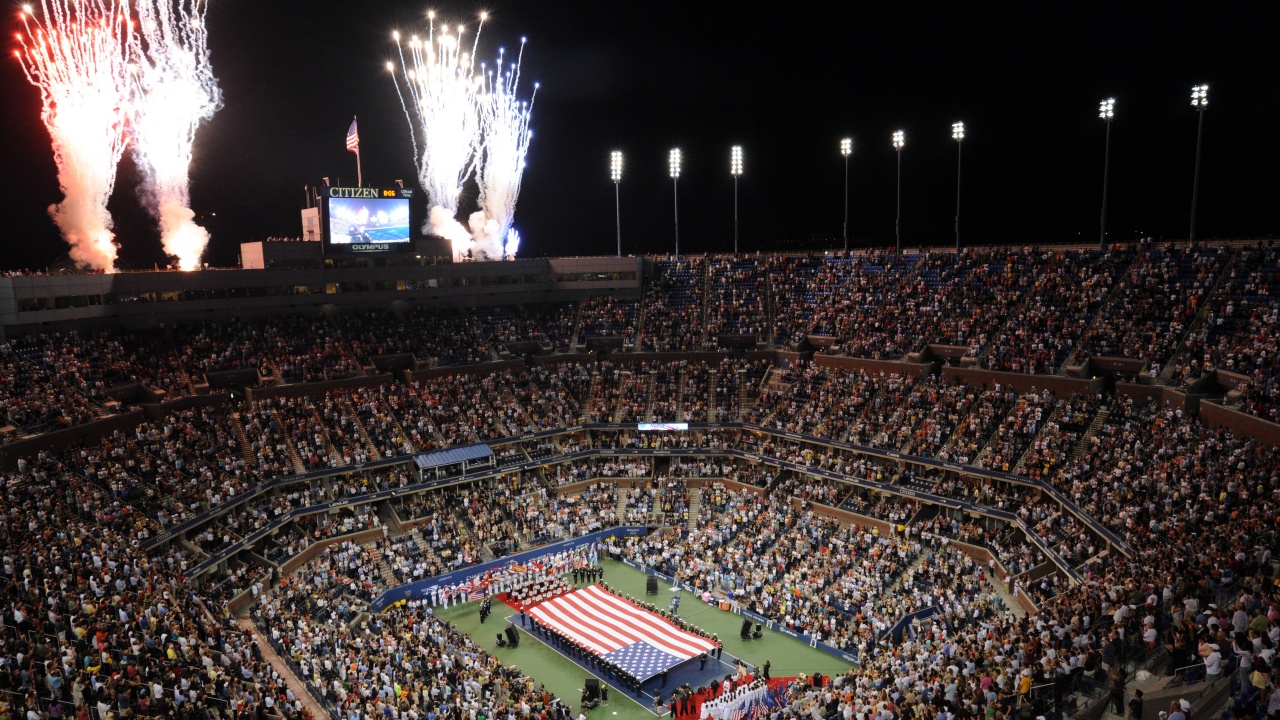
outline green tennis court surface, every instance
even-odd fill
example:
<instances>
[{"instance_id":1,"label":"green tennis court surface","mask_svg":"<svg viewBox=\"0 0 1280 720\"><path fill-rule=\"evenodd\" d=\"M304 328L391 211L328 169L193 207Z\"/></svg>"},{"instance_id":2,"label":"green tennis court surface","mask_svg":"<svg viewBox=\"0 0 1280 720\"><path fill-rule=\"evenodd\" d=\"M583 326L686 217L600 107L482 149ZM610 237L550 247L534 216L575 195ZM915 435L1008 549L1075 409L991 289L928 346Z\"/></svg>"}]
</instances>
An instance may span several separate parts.
<instances>
[{"instance_id":1,"label":"green tennis court surface","mask_svg":"<svg viewBox=\"0 0 1280 720\"><path fill-rule=\"evenodd\" d=\"M766 630L762 639L747 641L740 640L741 616L702 603L694 599L688 591L682 591L681 616L707 632L717 634L724 646L726 655L734 655L755 666L771 661L771 677L782 677L819 672L825 675L836 675L848 671L849 663L777 632ZM477 601L449 608L437 608L438 615L453 624L502 661L518 667L574 708L576 712L586 673L566 658L523 631L520 646L514 649L497 647L496 636L505 626L502 616L509 613L495 612L485 624L480 624ZM605 570L604 582L619 591L665 609L672 595L669 584L659 583L659 595L646 597L644 593L646 575L613 560L601 559L600 564ZM590 710L587 715L598 720L653 720L652 708L642 707L619 692L611 692L609 705Z\"/></svg>"}]
</instances>

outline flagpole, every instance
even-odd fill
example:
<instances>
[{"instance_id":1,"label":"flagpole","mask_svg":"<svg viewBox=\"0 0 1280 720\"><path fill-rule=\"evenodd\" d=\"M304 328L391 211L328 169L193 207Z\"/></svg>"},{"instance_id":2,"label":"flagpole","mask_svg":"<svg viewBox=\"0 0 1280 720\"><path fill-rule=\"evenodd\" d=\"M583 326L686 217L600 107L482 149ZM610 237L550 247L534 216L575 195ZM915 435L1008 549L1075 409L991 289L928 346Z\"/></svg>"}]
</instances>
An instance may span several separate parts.
<instances>
[{"instance_id":1,"label":"flagpole","mask_svg":"<svg viewBox=\"0 0 1280 720\"><path fill-rule=\"evenodd\" d=\"M358 138L358 134L357 132L355 146L353 150L357 158L357 187L363 187L362 180L362 175L360 153ZM353 115L352 131L355 131L357 126L358 116Z\"/></svg>"}]
</instances>

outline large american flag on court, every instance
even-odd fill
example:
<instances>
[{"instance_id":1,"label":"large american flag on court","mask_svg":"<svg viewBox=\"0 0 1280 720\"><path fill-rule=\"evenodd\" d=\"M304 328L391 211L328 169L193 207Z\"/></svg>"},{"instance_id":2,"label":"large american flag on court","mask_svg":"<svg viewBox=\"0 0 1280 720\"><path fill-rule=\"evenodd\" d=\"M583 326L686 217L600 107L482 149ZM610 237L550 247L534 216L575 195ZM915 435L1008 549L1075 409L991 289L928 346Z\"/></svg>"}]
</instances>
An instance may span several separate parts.
<instances>
[{"instance_id":1,"label":"large american flag on court","mask_svg":"<svg viewBox=\"0 0 1280 720\"><path fill-rule=\"evenodd\" d=\"M717 647L710 640L684 631L665 619L592 585L541 603L527 611L540 622L560 632L618 665L624 671L643 680L654 676L686 660Z\"/></svg>"}]
</instances>

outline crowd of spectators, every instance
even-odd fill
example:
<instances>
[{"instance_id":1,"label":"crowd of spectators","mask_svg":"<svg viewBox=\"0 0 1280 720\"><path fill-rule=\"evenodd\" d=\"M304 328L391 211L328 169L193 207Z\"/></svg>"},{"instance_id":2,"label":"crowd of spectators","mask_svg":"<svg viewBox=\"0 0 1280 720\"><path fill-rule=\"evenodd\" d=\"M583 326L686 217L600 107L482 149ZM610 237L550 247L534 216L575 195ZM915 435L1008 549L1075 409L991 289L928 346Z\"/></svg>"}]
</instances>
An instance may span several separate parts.
<instances>
[{"instance_id":1,"label":"crowd of spectators","mask_svg":"<svg viewBox=\"0 0 1280 720\"><path fill-rule=\"evenodd\" d=\"M1075 351L1078 361L1089 355L1118 356L1148 360L1157 365L1163 365L1175 350L1212 290L1230 256L1228 248L1199 246L1155 248L1143 245L1139 259L1134 262L1102 312L1098 322Z\"/></svg>"},{"instance_id":2,"label":"crowd of spectators","mask_svg":"<svg viewBox=\"0 0 1280 720\"><path fill-rule=\"evenodd\" d=\"M701 258L664 258L656 262L653 276L648 279L643 302L644 311L643 326L639 342L639 350L654 352L690 351L701 349L702 337L702 315L704 289L706 285L706 263ZM699 322L691 322L695 317Z\"/></svg>"},{"instance_id":3,"label":"crowd of spectators","mask_svg":"<svg viewBox=\"0 0 1280 720\"><path fill-rule=\"evenodd\" d=\"M708 557L759 558L768 582L740 582L738 573L755 568L728 565L732 572L700 568L715 585L732 591L736 599L797 630L816 634L825 641L860 650L867 657L886 657L875 638L899 614L922 605L938 605L941 619L925 630L947 638L961 636L971 626L988 630L1010 621L997 613L999 602L982 586L984 570L938 541L924 541L915 530L886 537L829 521L787 503L763 503L737 497L714 485L700 496L705 510L733 520L726 531L708 527L709 545L699 547L697 537L687 540L672 535L655 558ZM353 625L361 607L389 578L378 568L381 545L367 550L345 542L321 555L319 571L302 573L297 581L286 581L275 594L294 602L294 612L304 609L314 632L362 633L370 626ZM208 588L208 596L224 600L240 591L264 587L265 575L241 567L223 582ZM1053 576L1030 588L1033 596L1050 608L1063 586L1060 576ZM455 518L477 514L491 499L473 492L467 502L446 501L442 507L462 508ZM365 525L339 520L323 537L342 537ZM393 576L392 581L421 576L439 567L421 563ZM795 572L799 560L811 561L819 557L826 575ZM867 583L888 578L898 590L882 606L866 599L886 595L885 586ZM784 484L780 490L805 497L815 486ZM792 601L796 598L822 598L822 603ZM272 611L289 618L288 606ZM445 532L460 532L456 521ZM91 494L101 492L91 485L85 486ZM298 538L286 536L285 543L296 543ZM294 660L306 661L301 653Z\"/></svg>"},{"instance_id":4,"label":"crowd of spectators","mask_svg":"<svg viewBox=\"0 0 1280 720\"><path fill-rule=\"evenodd\" d=\"M358 568L337 566L323 560L309 564L297 576L304 581L277 592L254 613L269 630L273 643L298 666L323 701L332 705L337 717L370 719L388 717L506 717L508 713L531 716L534 712L556 720L569 720L573 717L567 706L513 666L504 665L472 640L432 614L419 600L372 615L355 624L343 612L342 600L331 600L333 587L360 585Z\"/></svg>"},{"instance_id":5,"label":"crowd of spectators","mask_svg":"<svg viewBox=\"0 0 1280 720\"><path fill-rule=\"evenodd\" d=\"M711 291L707 297L706 324L707 346L717 347L720 335L752 336L756 341L767 339L767 315L765 311L765 291L767 266L750 258L738 257L711 260L708 268Z\"/></svg>"},{"instance_id":6,"label":"crowd of spectators","mask_svg":"<svg viewBox=\"0 0 1280 720\"><path fill-rule=\"evenodd\" d=\"M237 628L214 603L183 583L189 561L180 550L149 558L137 548L152 522L136 507L62 465L50 452L27 459L23 472L5 477L3 583L0 593L4 619L0 649L0 683L5 711L15 717L69 717L101 719L156 716L209 720L268 712L289 719L301 718L303 707L280 675L265 662L253 634ZM226 579L245 587L258 581L260 569Z\"/></svg>"},{"instance_id":7,"label":"crowd of spectators","mask_svg":"<svg viewBox=\"0 0 1280 720\"><path fill-rule=\"evenodd\" d=\"M1272 341L1280 310L1271 294L1280 254L1271 243L1235 248L1221 245L1157 246L1148 242L1129 247L1098 250L988 249L955 253L818 255L658 259L640 301L600 296L576 303L461 310L358 311L319 316L279 315L266 320L180 323L146 331L65 332L17 337L0 350L0 394L8 423L20 437L87 422L135 402L137 384L172 397L207 391L213 374L253 370L267 384L345 379L395 368L471 365L527 352L573 351L575 339L620 338L627 349L677 351L715 347L720 336L748 336L786 348L810 338L822 352L872 358L900 358L934 344L963 347L973 362L990 369L1049 374L1094 355L1120 356L1144 362L1151 378L1174 384L1193 382L1216 369L1246 376L1220 384L1230 403L1267 419L1280 417ZM693 407L688 415L711 418L733 409Z\"/></svg>"},{"instance_id":8,"label":"crowd of spectators","mask_svg":"<svg viewBox=\"0 0 1280 720\"><path fill-rule=\"evenodd\" d=\"M594 296L581 303L578 325L578 339L583 342L595 338L620 338L625 346L634 344L637 331L636 326L639 305L639 301L606 296Z\"/></svg>"},{"instance_id":9,"label":"crowd of spectators","mask_svg":"<svg viewBox=\"0 0 1280 720\"><path fill-rule=\"evenodd\" d=\"M1244 586L1247 618L1273 600L1252 586L1269 580L1280 458L1275 447L1201 421L1170 406L1098 394L1069 396L964 385L950 379L835 370L804 362L773 374L747 418L759 425L1021 474L1047 483L1133 550L1131 556L1111 547L1075 511L1019 482L980 482L941 472L927 478L933 493L1015 513L1028 532L921 512L926 504L770 465L702 459L657 466L619 456L612 471L592 462L514 474L503 481L399 498L391 507L412 534L359 546L344 538L383 525L373 506L355 505L296 518L260 548L274 565L318 541L336 541L299 575L276 579L270 566L237 560L191 590L180 584L185 573L293 509L409 482L408 475L298 483L242 502L148 557L137 544L169 526L231 503L262 482L312 468L342 468L370 457L508 437L567 422L605 388L622 387L610 409L666 419L705 412L709 387L739 372L724 365L653 363L627 377L617 364L593 366L566 364L333 393L180 411L63 451L28 456L5 480L5 645L1 654L32 677L14 682L25 703L46 712L66 683L85 677L79 699L146 715L157 704L184 716L208 713L213 705L298 709L246 635L220 620L217 605L244 591L289 599L263 610L285 629L276 640L321 681L316 691L341 707L380 712L376 672L326 665L317 647L383 653L379 633L453 632L425 615L370 616L365 627L354 621L378 589L553 538L572 536L640 515L682 525L692 504L689 480L712 480L696 494L702 516L724 519L633 542L632 557L703 587L717 589L782 624L859 653L866 661L845 680L853 706L890 696L884 677L904 677L945 697L952 680L989 676L995 697L958 694L984 705L1017 698L1024 670L1047 680L1085 668L1091 652L1106 657L1114 629L1122 645L1184 644L1214 631L1183 600L1219 604ZM845 451L740 431L663 434L581 432L567 447L729 447L855 479L894 482L901 469ZM1115 297L1146 308L1166 281L1179 308L1205 302L1208 283L1228 265L1216 250L1184 253L1148 249ZM94 408L94 393L126 376L93 368L97 358L111 366L114 348L89 341L26 357L22 348L3 348L10 376L59 383ZM1041 610L1032 620L1003 614L986 583L1014 579L1049 561L1039 543L1080 574L1082 583L1058 569L1021 584ZM229 352L249 367L276 366L290 353L325 356L324 346L282 340L317 328L283 323L249 343L269 352ZM1023 270L1049 284L1023 292L1062 292L1081 260L1023 258L1002 266L996 288ZM882 631L903 614L932 604L941 612L894 650L882 642ZM1251 347L1260 326L1226 327L1235 299L1207 316L1219 333L1202 336ZM847 508L890 524L888 534L834 521L812 511L816 504ZM1008 571L1006 579L956 553L947 538L988 546ZM439 643L439 662L502 679L506 671L450 648ZM1243 297L1263 298L1271 276L1248 270L1225 281ZM89 364L74 386L41 368L51 356ZM106 661L140 672L97 683L84 660ZM1084 305L1063 311L1072 324L1091 315L1095 295L1081 289ZM1140 351L1165 360L1178 346L1164 339ZM554 492L566 476L591 483L566 497ZM1151 331L1150 315L1136 310L1135 343ZM719 477L770 490L731 491L713 481ZM39 667L30 659L46 655L72 660ZM769 368L749 363L741 368L763 380ZM1242 649L1235 670L1255 668ZM65 697L68 715L79 706L74 691ZM1270 371L1263 353L1250 372ZM12 380L5 397L22 396ZM350 684L343 671L366 679Z\"/></svg>"}]
</instances>

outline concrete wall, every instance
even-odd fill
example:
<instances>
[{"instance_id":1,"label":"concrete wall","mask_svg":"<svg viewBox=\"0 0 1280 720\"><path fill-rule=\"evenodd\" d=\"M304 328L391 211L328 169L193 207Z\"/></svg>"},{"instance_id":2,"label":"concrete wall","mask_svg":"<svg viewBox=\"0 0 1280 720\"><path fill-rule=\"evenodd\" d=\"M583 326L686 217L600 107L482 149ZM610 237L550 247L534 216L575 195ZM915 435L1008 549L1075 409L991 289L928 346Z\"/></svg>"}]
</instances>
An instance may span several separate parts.
<instances>
[{"instance_id":1,"label":"concrete wall","mask_svg":"<svg viewBox=\"0 0 1280 720\"><path fill-rule=\"evenodd\" d=\"M1140 359L1121 357L1090 356L1087 361L1087 367L1091 370L1105 372L1109 371L1136 375L1146 370L1149 366L1149 361Z\"/></svg>"},{"instance_id":2,"label":"concrete wall","mask_svg":"<svg viewBox=\"0 0 1280 720\"><path fill-rule=\"evenodd\" d=\"M1199 399L1184 392L1167 387L1135 383L1116 382L1115 391L1118 396L1130 398L1138 405L1145 405L1153 403L1168 404L1172 409L1188 412L1196 412L1199 407Z\"/></svg>"},{"instance_id":3,"label":"concrete wall","mask_svg":"<svg viewBox=\"0 0 1280 720\"><path fill-rule=\"evenodd\" d=\"M518 371L526 367L525 361L521 359L462 366L440 367L408 372L407 376L410 382L427 380L449 375L477 375L481 376L508 370Z\"/></svg>"},{"instance_id":4,"label":"concrete wall","mask_svg":"<svg viewBox=\"0 0 1280 720\"><path fill-rule=\"evenodd\" d=\"M669 352L642 352L638 353L613 354L610 359L615 362L651 362L655 361L676 362L683 360L708 363L714 365L729 357L729 352L693 352L689 353Z\"/></svg>"},{"instance_id":5,"label":"concrete wall","mask_svg":"<svg viewBox=\"0 0 1280 720\"><path fill-rule=\"evenodd\" d=\"M819 503L810 503L810 507L815 514L823 517L827 517L842 522L875 529L882 535L886 536L895 532L894 526L889 522L827 505ZM803 501L798 498L792 498L794 507L799 507Z\"/></svg>"},{"instance_id":6,"label":"concrete wall","mask_svg":"<svg viewBox=\"0 0 1280 720\"><path fill-rule=\"evenodd\" d=\"M340 306L344 309L387 307L397 302L432 307L462 307L528 304L577 300L597 293L639 298L642 283L641 262L636 258L597 258L531 259L489 263L403 264L376 267L286 268L258 270L224 269L189 272L140 272L107 274L78 274L0 278L0 336L68 329L96 321L133 328L149 328L176 322L256 317L286 313L313 313ZM58 308L55 298L93 298L92 305ZM298 287L324 289L320 292L295 293ZM174 294L182 300L151 300ZM369 290L350 290L356 284L369 285ZM35 301L41 309L21 310Z\"/></svg>"},{"instance_id":7,"label":"concrete wall","mask_svg":"<svg viewBox=\"0 0 1280 720\"><path fill-rule=\"evenodd\" d=\"M957 378L962 382L979 387L984 386L991 387L998 383L1004 387L1009 387L1020 392L1041 391L1048 389L1054 392L1060 397L1066 397L1073 393L1087 393L1101 390L1103 386L1103 379L1079 379L1053 375L1037 375L972 368L946 366L941 369L941 374L949 378Z\"/></svg>"},{"instance_id":8,"label":"concrete wall","mask_svg":"<svg viewBox=\"0 0 1280 720\"><path fill-rule=\"evenodd\" d=\"M175 413L190 409L217 407L231 403L229 393L214 393L207 395L189 395L155 404L145 404L141 406L143 411L148 419L157 420L168 414Z\"/></svg>"},{"instance_id":9,"label":"concrete wall","mask_svg":"<svg viewBox=\"0 0 1280 720\"><path fill-rule=\"evenodd\" d=\"M290 575L329 547L349 540L357 544L362 544L383 538L383 528L379 527L314 542L301 552L282 563L280 569L282 576Z\"/></svg>"},{"instance_id":10,"label":"concrete wall","mask_svg":"<svg viewBox=\"0 0 1280 720\"><path fill-rule=\"evenodd\" d=\"M817 366L848 370L859 370L871 373L885 373L910 376L918 376L927 373L932 366L928 363L913 363L895 360L881 360L820 354L815 354L812 359Z\"/></svg>"},{"instance_id":11,"label":"concrete wall","mask_svg":"<svg viewBox=\"0 0 1280 720\"><path fill-rule=\"evenodd\" d=\"M15 468L18 457L29 457L41 451L62 449L82 441L94 441L117 430L128 430L137 426L144 418L144 413L140 410L134 410L117 415L28 438L20 439L0 447L0 467L7 469Z\"/></svg>"},{"instance_id":12,"label":"concrete wall","mask_svg":"<svg viewBox=\"0 0 1280 720\"><path fill-rule=\"evenodd\" d=\"M1010 576L1007 569L1000 561L998 557L994 556L989 549L983 546L956 540L950 538L948 542L982 565L989 567L989 563L994 559L996 569L999 573L998 577L988 578L992 583L1002 585L1005 591L1009 591L1009 584L1003 582L1002 578ZM1019 587L1013 595L1024 610L1030 615L1038 614L1038 608L1032 599L1023 592Z\"/></svg>"},{"instance_id":13,"label":"concrete wall","mask_svg":"<svg viewBox=\"0 0 1280 720\"><path fill-rule=\"evenodd\" d=\"M1199 416L1204 423L1211 427L1227 427L1234 431L1251 436L1267 444L1280 445L1280 425L1259 418L1215 402L1203 401L1199 403Z\"/></svg>"}]
</instances>

